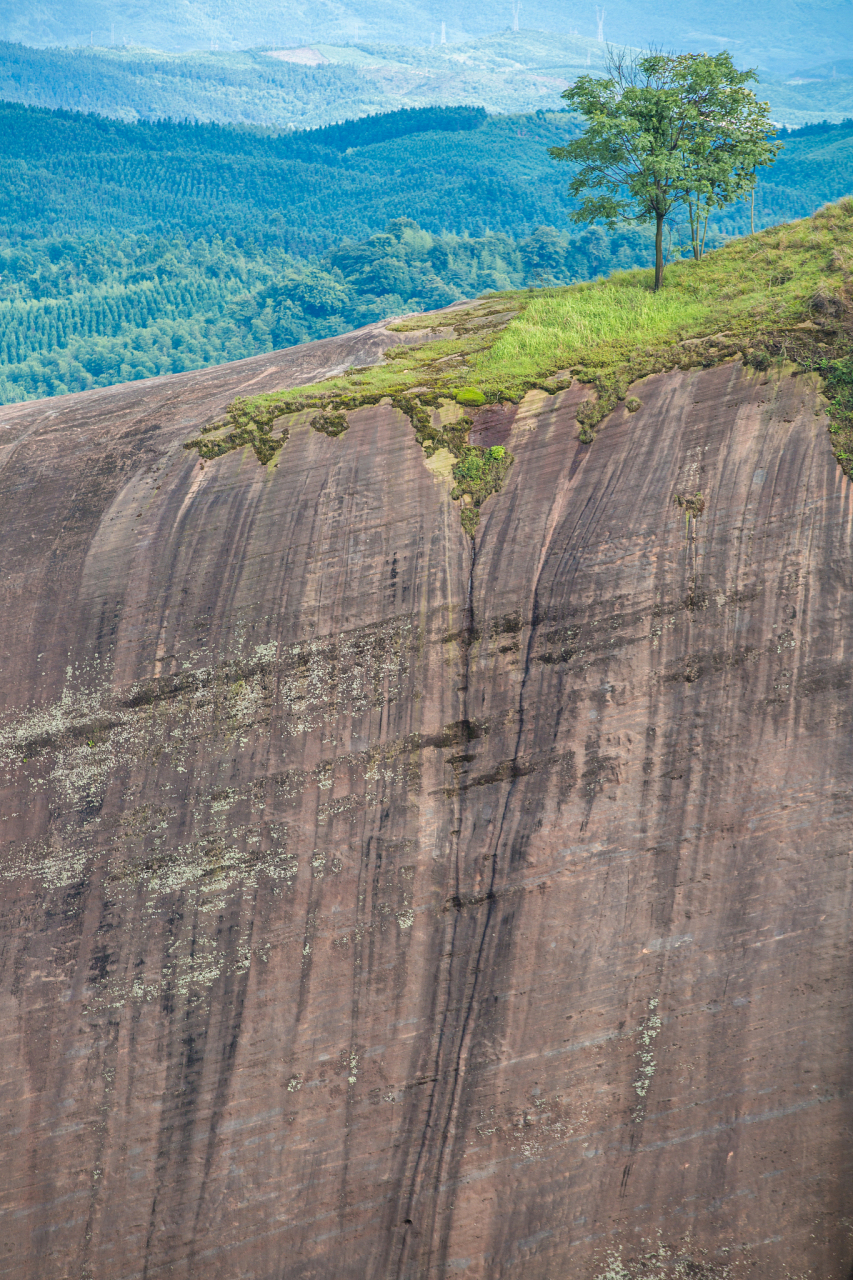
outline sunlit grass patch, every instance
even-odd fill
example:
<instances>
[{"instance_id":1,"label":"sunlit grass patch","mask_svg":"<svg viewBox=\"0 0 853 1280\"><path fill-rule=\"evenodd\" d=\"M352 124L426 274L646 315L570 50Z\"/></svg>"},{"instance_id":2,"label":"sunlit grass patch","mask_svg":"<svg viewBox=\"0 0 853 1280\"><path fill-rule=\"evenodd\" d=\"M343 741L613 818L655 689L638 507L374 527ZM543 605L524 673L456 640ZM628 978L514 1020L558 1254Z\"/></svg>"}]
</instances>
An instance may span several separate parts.
<instances>
[{"instance_id":1,"label":"sunlit grass patch","mask_svg":"<svg viewBox=\"0 0 853 1280\"><path fill-rule=\"evenodd\" d=\"M641 276L646 273L637 273L637 283L606 283L590 287L579 286L535 296L488 350L474 360L474 367L483 379L536 378L545 372L593 364L597 355L622 358L639 344L657 343L675 335L682 328L693 328L707 319L708 307L679 289L666 290L655 296Z\"/></svg>"}]
</instances>

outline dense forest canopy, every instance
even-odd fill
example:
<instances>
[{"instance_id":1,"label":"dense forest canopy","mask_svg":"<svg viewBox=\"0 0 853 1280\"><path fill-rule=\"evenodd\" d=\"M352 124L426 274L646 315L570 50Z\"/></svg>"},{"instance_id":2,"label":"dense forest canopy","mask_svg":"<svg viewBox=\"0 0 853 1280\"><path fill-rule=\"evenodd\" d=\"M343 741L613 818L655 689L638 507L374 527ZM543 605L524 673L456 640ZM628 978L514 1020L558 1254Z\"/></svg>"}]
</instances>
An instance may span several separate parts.
<instances>
[{"instance_id":1,"label":"dense forest canopy","mask_svg":"<svg viewBox=\"0 0 853 1280\"><path fill-rule=\"evenodd\" d=\"M519 117L466 117L464 130L434 130L434 109L394 114L347 127L372 133L345 151L323 144L323 130L277 135L220 126L164 122L129 124L96 116L41 110L0 102L0 235L11 242L49 237L147 233L235 237L238 244L248 239L301 256L327 252L344 237L362 240L396 217L411 217L427 230L479 236L489 231L520 237L543 225L565 225L570 207L565 172L547 156L547 149L574 137L579 127L573 116L558 112ZM808 214L819 203L838 198L853 187L850 124L805 134L790 133L779 161L760 180L755 213L759 226ZM723 235L740 234L749 226L745 208L736 206L717 219L716 230ZM392 137L373 141L385 119ZM420 119L431 126L427 132L414 132ZM398 137L402 119L410 133Z\"/></svg>"},{"instance_id":2,"label":"dense forest canopy","mask_svg":"<svg viewBox=\"0 0 853 1280\"><path fill-rule=\"evenodd\" d=\"M7 402L211 364L338 332L393 314L437 306L489 290L583 279L651 262L652 243L645 228L569 232L565 173L547 157L547 147L572 137L578 124L565 113L489 118L480 110L405 111L297 134L164 122L130 124L94 116L0 104L0 399ZM783 155L758 186L757 226L802 216L853 188L853 123L785 133ZM737 206L717 219L713 241L749 230L749 211ZM687 228L675 227L669 254L689 249Z\"/></svg>"},{"instance_id":3,"label":"dense forest canopy","mask_svg":"<svg viewBox=\"0 0 853 1280\"><path fill-rule=\"evenodd\" d=\"M433 131L392 138L344 152L321 144L316 133L271 136L221 126L144 122L134 125L104 119L0 104L0 235L87 235L161 228L195 234L246 237L302 255L324 252L345 236L362 239L395 217L410 216L432 231L452 230L481 236L487 229L522 236L541 224L557 222L568 207L564 179L547 155L547 147L571 135L575 127L568 115L487 118L481 128L459 132Z\"/></svg>"}]
</instances>

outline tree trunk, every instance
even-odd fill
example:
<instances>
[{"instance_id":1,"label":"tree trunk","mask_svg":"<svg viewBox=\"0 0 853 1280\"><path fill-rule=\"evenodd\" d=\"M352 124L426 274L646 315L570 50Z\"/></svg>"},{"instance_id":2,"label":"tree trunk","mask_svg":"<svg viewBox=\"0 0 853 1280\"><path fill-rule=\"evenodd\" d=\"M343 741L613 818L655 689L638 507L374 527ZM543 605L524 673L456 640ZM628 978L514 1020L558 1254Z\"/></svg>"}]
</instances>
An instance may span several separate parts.
<instances>
[{"instance_id":1,"label":"tree trunk","mask_svg":"<svg viewBox=\"0 0 853 1280\"><path fill-rule=\"evenodd\" d=\"M663 276L663 257L662 242L664 215L660 213L656 213L655 256L655 283L654 288L656 292L661 288Z\"/></svg>"},{"instance_id":2,"label":"tree trunk","mask_svg":"<svg viewBox=\"0 0 853 1280\"><path fill-rule=\"evenodd\" d=\"M691 236L691 241L695 259L698 260L701 256L699 250L699 200L697 195L697 199L695 209L692 199L689 199L687 203Z\"/></svg>"}]
</instances>

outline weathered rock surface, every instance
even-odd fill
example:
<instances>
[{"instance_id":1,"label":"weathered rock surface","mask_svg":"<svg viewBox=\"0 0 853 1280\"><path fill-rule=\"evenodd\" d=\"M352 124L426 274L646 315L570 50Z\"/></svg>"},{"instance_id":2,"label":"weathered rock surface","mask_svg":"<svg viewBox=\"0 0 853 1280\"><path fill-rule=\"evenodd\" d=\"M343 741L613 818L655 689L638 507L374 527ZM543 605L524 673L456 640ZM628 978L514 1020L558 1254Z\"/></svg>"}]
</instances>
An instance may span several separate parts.
<instances>
[{"instance_id":1,"label":"weathered rock surface","mask_svg":"<svg viewBox=\"0 0 853 1280\"><path fill-rule=\"evenodd\" d=\"M0 1274L19 1280L279 1280L456 1277L588 1280L663 1243L688 1275L847 1278L851 1267L850 914L853 884L852 498L834 460L811 383L746 374L739 364L647 379L639 413L616 412L591 448L577 443L573 416L582 388L479 416L480 442L509 444L516 458L503 492L485 505L475 545L463 533L447 479L428 470L408 422L391 406L360 410L341 439L298 429L268 469L245 450L204 465L180 446L235 393L303 381L334 365L376 358L392 337L378 330L231 367L7 409L0 414L0 676L3 1214ZM672 500L701 489L707 506L694 522Z\"/></svg>"}]
</instances>

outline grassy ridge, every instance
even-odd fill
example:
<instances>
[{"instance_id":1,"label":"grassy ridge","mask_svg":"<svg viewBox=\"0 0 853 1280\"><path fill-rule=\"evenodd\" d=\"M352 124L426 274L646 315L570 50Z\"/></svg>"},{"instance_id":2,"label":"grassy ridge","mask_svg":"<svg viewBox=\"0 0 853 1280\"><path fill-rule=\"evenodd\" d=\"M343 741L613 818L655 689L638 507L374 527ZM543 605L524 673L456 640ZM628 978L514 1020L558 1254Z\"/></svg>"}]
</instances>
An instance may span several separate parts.
<instances>
[{"instance_id":1,"label":"grassy ridge","mask_svg":"<svg viewBox=\"0 0 853 1280\"><path fill-rule=\"evenodd\" d=\"M620 350L635 343L639 334L644 342L660 342L682 326L702 322L705 312L701 305L673 288L656 297L638 273L627 273L623 279L585 289L581 287L560 293L546 293L530 302L519 319L513 322L476 364L479 375L489 381L496 376L500 382L509 377L539 379L548 367L567 368L588 363L590 351Z\"/></svg>"},{"instance_id":2,"label":"grassy ridge","mask_svg":"<svg viewBox=\"0 0 853 1280\"><path fill-rule=\"evenodd\" d=\"M236 402L226 416L186 446L211 459L250 443L261 462L269 463L286 444L288 414L340 414L387 397L407 415L427 455L446 447L455 459L456 496L463 500L463 525L473 535L479 504L498 488L512 457L493 459L468 444L459 420L446 424L441 411L455 402L518 400L535 386L554 392L576 379L593 387L578 411L579 440L590 444L607 416L641 378L670 369L706 367L735 358L757 369L767 369L775 361L820 374L827 394L835 455L848 476L853 456L853 313L849 297L853 275L853 198L847 198L807 219L736 241L698 261L681 261L668 268L663 290L655 295L651 271L622 272L603 282L552 290L494 294L461 310L409 319L398 328L423 335L423 343L391 349L383 363L307 387ZM477 472L486 486L463 485L464 476ZM436 328L442 327L441 341L428 340Z\"/></svg>"},{"instance_id":3,"label":"grassy ridge","mask_svg":"<svg viewBox=\"0 0 853 1280\"><path fill-rule=\"evenodd\" d=\"M595 382L601 400L612 408L613 397L626 382L666 368L692 366L736 355L753 363L772 358L792 359L809 369L846 352L850 281L853 268L853 198L847 198L807 219L737 240L709 254L700 262L681 260L668 267L662 292L655 297L649 271L620 272L605 282L549 291L533 300L487 350L474 357L474 368L486 387L506 383L510 376L519 384L540 380L557 368L571 369L582 380Z\"/></svg>"}]
</instances>

